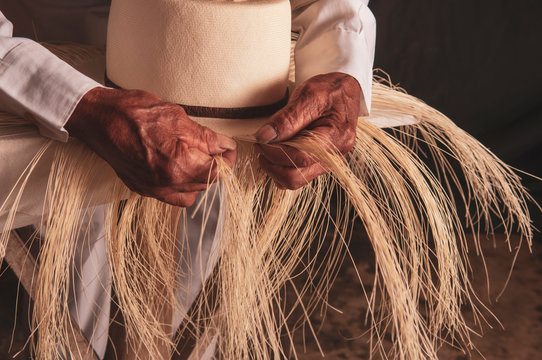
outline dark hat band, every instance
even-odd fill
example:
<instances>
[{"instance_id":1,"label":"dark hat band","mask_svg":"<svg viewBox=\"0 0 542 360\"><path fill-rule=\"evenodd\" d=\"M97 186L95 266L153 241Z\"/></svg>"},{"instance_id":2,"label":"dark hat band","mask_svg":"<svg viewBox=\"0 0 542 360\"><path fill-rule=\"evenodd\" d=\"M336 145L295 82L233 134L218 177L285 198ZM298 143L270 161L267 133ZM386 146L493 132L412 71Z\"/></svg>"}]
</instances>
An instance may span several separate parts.
<instances>
[{"instance_id":1,"label":"dark hat band","mask_svg":"<svg viewBox=\"0 0 542 360\"><path fill-rule=\"evenodd\" d=\"M177 104L182 107L189 116L211 118L234 119L248 119L269 117L282 108L287 104L289 96L289 92L287 89L285 96L280 100L272 104L260 106L232 108L213 107L193 106L191 105ZM119 86L112 81L105 74L105 85L112 88L121 89Z\"/></svg>"}]
</instances>

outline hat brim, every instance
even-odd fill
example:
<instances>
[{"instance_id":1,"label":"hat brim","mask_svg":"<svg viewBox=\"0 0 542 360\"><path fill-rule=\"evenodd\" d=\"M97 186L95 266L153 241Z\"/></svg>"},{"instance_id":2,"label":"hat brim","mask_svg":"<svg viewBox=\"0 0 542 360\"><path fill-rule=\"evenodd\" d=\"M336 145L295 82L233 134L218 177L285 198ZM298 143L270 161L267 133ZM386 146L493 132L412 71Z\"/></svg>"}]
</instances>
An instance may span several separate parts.
<instances>
[{"instance_id":1,"label":"hat brim","mask_svg":"<svg viewBox=\"0 0 542 360\"><path fill-rule=\"evenodd\" d=\"M256 138L255 135L260 128L270 121L271 117L247 119L231 119L211 118L190 116L191 119L201 125L209 128L215 132L225 135L237 140L252 142L256 142Z\"/></svg>"},{"instance_id":2,"label":"hat brim","mask_svg":"<svg viewBox=\"0 0 542 360\"><path fill-rule=\"evenodd\" d=\"M247 119L227 119L199 117L190 116L191 119L201 125L209 128L215 132L228 136L236 140L251 142L257 142L256 134L261 127L270 122L271 117ZM388 128L416 124L417 120L412 116L406 114L380 111L376 109L369 117L361 117L365 120L380 128Z\"/></svg>"}]
</instances>

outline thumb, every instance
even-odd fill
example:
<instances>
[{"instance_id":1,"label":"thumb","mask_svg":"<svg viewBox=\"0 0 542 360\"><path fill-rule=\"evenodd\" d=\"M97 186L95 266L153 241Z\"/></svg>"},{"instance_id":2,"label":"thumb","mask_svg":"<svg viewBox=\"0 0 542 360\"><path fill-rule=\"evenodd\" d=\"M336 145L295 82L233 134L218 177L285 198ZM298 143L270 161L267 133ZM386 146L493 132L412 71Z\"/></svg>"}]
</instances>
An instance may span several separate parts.
<instances>
[{"instance_id":1,"label":"thumb","mask_svg":"<svg viewBox=\"0 0 542 360\"><path fill-rule=\"evenodd\" d=\"M292 138L311 123L320 117L323 110L324 109L317 96L311 96L307 94L293 97L287 105L272 116L269 122L260 128L256 134L256 138L258 142L263 144L283 141Z\"/></svg>"},{"instance_id":2,"label":"thumb","mask_svg":"<svg viewBox=\"0 0 542 360\"><path fill-rule=\"evenodd\" d=\"M236 142L228 136L221 134L215 132L209 128L204 126L199 126L201 132L200 137L202 141L203 151L211 155L221 154L228 151L236 150Z\"/></svg>"}]
</instances>

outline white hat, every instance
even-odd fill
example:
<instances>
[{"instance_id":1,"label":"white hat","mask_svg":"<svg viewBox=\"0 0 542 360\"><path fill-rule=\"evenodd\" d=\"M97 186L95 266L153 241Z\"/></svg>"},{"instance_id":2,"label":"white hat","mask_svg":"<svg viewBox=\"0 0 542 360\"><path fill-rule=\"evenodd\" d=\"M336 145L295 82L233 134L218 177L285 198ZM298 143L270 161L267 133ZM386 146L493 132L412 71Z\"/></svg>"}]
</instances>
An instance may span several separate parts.
<instances>
[{"instance_id":1,"label":"white hat","mask_svg":"<svg viewBox=\"0 0 542 360\"><path fill-rule=\"evenodd\" d=\"M146 90L170 102L181 104L193 120L229 136L245 137L255 133L264 122L287 102L287 93L290 58L291 30L291 10L289 0L256 0L234 1L199 0L116 0L112 3L109 21L106 57L107 78L120 88Z\"/></svg>"}]
</instances>

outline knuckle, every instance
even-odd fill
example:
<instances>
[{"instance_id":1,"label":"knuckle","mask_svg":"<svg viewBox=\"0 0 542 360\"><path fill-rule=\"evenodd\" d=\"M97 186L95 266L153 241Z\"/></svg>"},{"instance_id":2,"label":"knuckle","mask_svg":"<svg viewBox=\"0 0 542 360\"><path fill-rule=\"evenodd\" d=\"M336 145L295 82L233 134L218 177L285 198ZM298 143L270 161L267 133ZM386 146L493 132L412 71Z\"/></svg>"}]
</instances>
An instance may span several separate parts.
<instances>
[{"instance_id":1,"label":"knuckle","mask_svg":"<svg viewBox=\"0 0 542 360\"><path fill-rule=\"evenodd\" d=\"M206 144L206 148L207 148L209 153L211 153L211 147L215 146L217 144L218 140L217 138L217 134L210 129L206 127L202 127L202 134L201 138L204 144Z\"/></svg>"},{"instance_id":2,"label":"knuckle","mask_svg":"<svg viewBox=\"0 0 542 360\"><path fill-rule=\"evenodd\" d=\"M147 109L142 107L133 105L134 106L128 106L123 109L125 116L126 116L130 119L144 119L148 117L147 113Z\"/></svg>"},{"instance_id":3,"label":"knuckle","mask_svg":"<svg viewBox=\"0 0 542 360\"><path fill-rule=\"evenodd\" d=\"M169 186L175 184L180 184L186 181L186 177L185 166L180 162L175 159L171 159L157 169L156 173L158 176L157 183L161 186Z\"/></svg>"},{"instance_id":4,"label":"knuckle","mask_svg":"<svg viewBox=\"0 0 542 360\"><path fill-rule=\"evenodd\" d=\"M282 113L279 117L277 117L274 123L274 127L279 134L290 134L295 128L297 121L297 116L294 115L294 110L289 110L291 111L286 111Z\"/></svg>"},{"instance_id":5,"label":"knuckle","mask_svg":"<svg viewBox=\"0 0 542 360\"><path fill-rule=\"evenodd\" d=\"M162 168L160 168L157 172L158 178L156 182L156 183L161 186L167 186L171 185L175 183L177 179L177 176L173 167L173 165L168 165Z\"/></svg>"},{"instance_id":6,"label":"knuckle","mask_svg":"<svg viewBox=\"0 0 542 360\"><path fill-rule=\"evenodd\" d=\"M193 204L192 203L190 200L183 197L184 198L179 199L177 203L178 206L183 207L189 207Z\"/></svg>"},{"instance_id":7,"label":"knuckle","mask_svg":"<svg viewBox=\"0 0 542 360\"><path fill-rule=\"evenodd\" d=\"M301 167L307 167L313 163L312 157L310 157L310 155L303 153L296 153L296 154L293 158L293 160L296 166Z\"/></svg>"},{"instance_id":8,"label":"knuckle","mask_svg":"<svg viewBox=\"0 0 542 360\"><path fill-rule=\"evenodd\" d=\"M285 179L284 184L288 189L292 190L296 190L300 188L306 183L304 178L298 173L291 173L287 175Z\"/></svg>"},{"instance_id":9,"label":"knuckle","mask_svg":"<svg viewBox=\"0 0 542 360\"><path fill-rule=\"evenodd\" d=\"M319 87L318 82L317 84L316 78L314 78L309 81L306 82L304 87L303 88L303 93L307 94L311 94L317 92Z\"/></svg>"},{"instance_id":10,"label":"knuckle","mask_svg":"<svg viewBox=\"0 0 542 360\"><path fill-rule=\"evenodd\" d=\"M344 153L348 152L352 150L355 144L356 137L355 136L355 132L352 131L346 136L343 142L343 149L342 149Z\"/></svg>"},{"instance_id":11,"label":"knuckle","mask_svg":"<svg viewBox=\"0 0 542 360\"><path fill-rule=\"evenodd\" d=\"M189 207L193 205L196 199L196 196L191 194L187 194L183 196L182 196L180 200L182 208L183 207Z\"/></svg>"},{"instance_id":12,"label":"knuckle","mask_svg":"<svg viewBox=\"0 0 542 360\"><path fill-rule=\"evenodd\" d=\"M292 131L296 129L301 121L302 116L300 116L299 112L294 110L288 113L284 120L286 126L288 130Z\"/></svg>"},{"instance_id":13,"label":"knuckle","mask_svg":"<svg viewBox=\"0 0 542 360\"><path fill-rule=\"evenodd\" d=\"M301 188L307 184L309 182L304 180L306 179L293 179L289 184L289 186L288 186L290 190L297 190Z\"/></svg>"}]
</instances>

